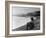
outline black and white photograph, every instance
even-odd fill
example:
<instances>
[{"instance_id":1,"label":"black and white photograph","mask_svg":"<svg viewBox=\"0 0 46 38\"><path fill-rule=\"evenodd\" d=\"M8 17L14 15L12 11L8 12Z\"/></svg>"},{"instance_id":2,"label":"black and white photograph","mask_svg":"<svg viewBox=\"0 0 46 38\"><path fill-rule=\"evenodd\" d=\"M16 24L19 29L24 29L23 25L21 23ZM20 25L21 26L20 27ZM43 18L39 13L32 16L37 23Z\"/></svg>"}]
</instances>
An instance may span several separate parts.
<instances>
[{"instance_id":1,"label":"black and white photograph","mask_svg":"<svg viewBox=\"0 0 46 38\"><path fill-rule=\"evenodd\" d=\"M40 8L30 7L16 7L18 6L14 7L13 7L12 11L13 9L12 16L12 22L13 20L12 24L13 22L12 27L12 31L24 31L28 30L26 31L31 30L40 30Z\"/></svg>"}]
</instances>

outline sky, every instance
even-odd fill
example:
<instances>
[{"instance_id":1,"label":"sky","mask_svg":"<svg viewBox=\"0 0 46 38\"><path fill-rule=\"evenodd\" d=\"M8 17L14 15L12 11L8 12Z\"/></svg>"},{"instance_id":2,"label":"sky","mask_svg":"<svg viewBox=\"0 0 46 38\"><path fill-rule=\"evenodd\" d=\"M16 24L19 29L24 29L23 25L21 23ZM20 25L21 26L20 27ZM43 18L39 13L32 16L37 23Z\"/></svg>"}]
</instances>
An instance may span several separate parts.
<instances>
[{"instance_id":1,"label":"sky","mask_svg":"<svg viewBox=\"0 0 46 38\"><path fill-rule=\"evenodd\" d=\"M25 14L37 11L41 11L40 10L39 8L27 7L13 7L12 11L13 9L12 13L13 11L13 15Z\"/></svg>"}]
</instances>

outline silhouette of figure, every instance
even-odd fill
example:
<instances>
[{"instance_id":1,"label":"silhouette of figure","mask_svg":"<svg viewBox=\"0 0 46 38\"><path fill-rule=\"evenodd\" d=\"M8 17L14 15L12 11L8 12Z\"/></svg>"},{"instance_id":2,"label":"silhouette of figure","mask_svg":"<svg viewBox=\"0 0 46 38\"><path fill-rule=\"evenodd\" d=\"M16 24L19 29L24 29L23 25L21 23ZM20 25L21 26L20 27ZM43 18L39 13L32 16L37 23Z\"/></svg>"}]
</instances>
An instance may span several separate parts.
<instances>
[{"instance_id":1,"label":"silhouette of figure","mask_svg":"<svg viewBox=\"0 0 46 38\"><path fill-rule=\"evenodd\" d=\"M32 16L31 21L32 22L28 22L27 25L27 30L32 30L34 27L34 21L33 23L34 20Z\"/></svg>"}]
</instances>

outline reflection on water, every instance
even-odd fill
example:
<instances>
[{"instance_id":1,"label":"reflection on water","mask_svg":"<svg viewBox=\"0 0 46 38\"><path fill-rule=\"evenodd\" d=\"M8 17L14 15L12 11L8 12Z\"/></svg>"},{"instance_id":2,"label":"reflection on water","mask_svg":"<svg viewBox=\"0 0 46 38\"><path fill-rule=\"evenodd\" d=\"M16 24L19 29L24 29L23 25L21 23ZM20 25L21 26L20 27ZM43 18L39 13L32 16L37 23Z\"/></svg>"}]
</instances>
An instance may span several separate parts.
<instances>
[{"instance_id":1,"label":"reflection on water","mask_svg":"<svg viewBox=\"0 0 46 38\"><path fill-rule=\"evenodd\" d=\"M26 23L31 21L30 18L31 17L20 17L15 16L11 17L13 18L13 24L12 28L14 29L22 26L26 24Z\"/></svg>"}]
</instances>

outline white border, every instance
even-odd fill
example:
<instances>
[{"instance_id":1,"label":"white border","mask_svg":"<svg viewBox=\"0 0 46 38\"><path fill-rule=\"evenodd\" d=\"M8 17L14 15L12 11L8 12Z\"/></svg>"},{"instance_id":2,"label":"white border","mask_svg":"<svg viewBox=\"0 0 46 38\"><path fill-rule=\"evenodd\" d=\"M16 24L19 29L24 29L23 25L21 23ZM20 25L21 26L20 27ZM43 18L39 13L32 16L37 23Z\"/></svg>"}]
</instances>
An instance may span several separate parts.
<instances>
[{"instance_id":1,"label":"white border","mask_svg":"<svg viewBox=\"0 0 46 38\"><path fill-rule=\"evenodd\" d=\"M10 27L9 34L21 34L32 33L43 33L43 18L42 20L43 16L43 6L35 5L27 5L15 4L10 4L10 13L9 11L10 15ZM14 6L25 7L33 7L40 8L40 30L36 30L24 31L12 31L12 27L11 29L12 23L12 7L16 7Z\"/></svg>"}]
</instances>

